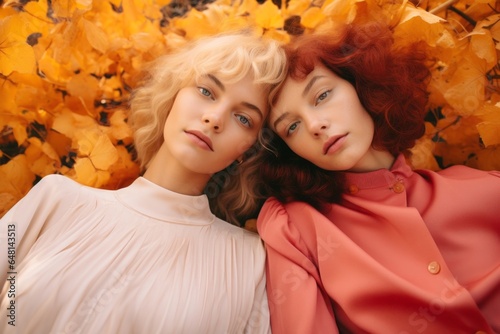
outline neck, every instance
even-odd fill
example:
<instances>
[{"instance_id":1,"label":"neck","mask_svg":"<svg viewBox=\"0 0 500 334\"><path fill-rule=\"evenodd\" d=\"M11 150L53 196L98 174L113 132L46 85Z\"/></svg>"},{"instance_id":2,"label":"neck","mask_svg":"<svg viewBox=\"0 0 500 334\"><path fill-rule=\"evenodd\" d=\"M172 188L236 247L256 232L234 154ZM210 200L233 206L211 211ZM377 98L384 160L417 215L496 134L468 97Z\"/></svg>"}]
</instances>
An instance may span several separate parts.
<instances>
[{"instance_id":1,"label":"neck","mask_svg":"<svg viewBox=\"0 0 500 334\"><path fill-rule=\"evenodd\" d=\"M204 174L199 174L187 171L178 161L174 160L166 162L164 159L161 159L161 154L157 154L152 160L144 174L143 177L152 182L162 187L177 193L186 195L197 196L202 194L211 176Z\"/></svg>"},{"instance_id":2,"label":"neck","mask_svg":"<svg viewBox=\"0 0 500 334\"><path fill-rule=\"evenodd\" d=\"M363 159L363 162L354 168L351 169L350 172L369 172L381 169L390 169L394 163L396 159L390 152L386 151L381 151L373 149L367 153Z\"/></svg>"}]
</instances>

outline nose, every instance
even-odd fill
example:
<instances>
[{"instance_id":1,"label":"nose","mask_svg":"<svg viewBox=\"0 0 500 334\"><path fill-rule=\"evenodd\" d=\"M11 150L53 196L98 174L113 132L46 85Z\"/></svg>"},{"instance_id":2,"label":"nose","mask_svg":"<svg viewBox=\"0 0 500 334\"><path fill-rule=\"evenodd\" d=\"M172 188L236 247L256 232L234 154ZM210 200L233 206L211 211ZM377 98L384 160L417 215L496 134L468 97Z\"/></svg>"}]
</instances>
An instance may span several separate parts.
<instances>
[{"instance_id":1,"label":"nose","mask_svg":"<svg viewBox=\"0 0 500 334\"><path fill-rule=\"evenodd\" d=\"M214 108L209 110L203 114L202 119L203 123L210 127L215 131L218 132L222 131L223 127L223 117L224 111L220 108Z\"/></svg>"},{"instance_id":2,"label":"nose","mask_svg":"<svg viewBox=\"0 0 500 334\"><path fill-rule=\"evenodd\" d=\"M308 120L307 119L309 130L313 135L313 136L318 137L325 131L329 128L329 122L324 119L312 118Z\"/></svg>"}]
</instances>

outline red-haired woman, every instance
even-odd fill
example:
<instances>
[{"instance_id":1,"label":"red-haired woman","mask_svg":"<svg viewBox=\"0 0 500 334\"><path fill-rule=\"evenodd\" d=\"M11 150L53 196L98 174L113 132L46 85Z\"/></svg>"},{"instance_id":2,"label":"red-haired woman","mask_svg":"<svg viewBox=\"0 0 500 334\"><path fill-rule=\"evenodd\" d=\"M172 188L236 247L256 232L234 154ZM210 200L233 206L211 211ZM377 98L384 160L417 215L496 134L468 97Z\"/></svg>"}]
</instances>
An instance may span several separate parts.
<instances>
[{"instance_id":1,"label":"red-haired woman","mask_svg":"<svg viewBox=\"0 0 500 334\"><path fill-rule=\"evenodd\" d=\"M289 65L288 77L273 98L273 106L268 125L278 135L270 136L260 165L269 196L258 218L257 227L267 249L267 285L273 333L455 333L500 333L500 173L481 171L462 166L451 167L442 171L412 170L406 162L404 154L424 132L424 114L427 101L426 87L429 76L425 51L420 43L396 48L389 28L374 23L364 26L351 25L333 33L302 36L287 46Z\"/></svg>"}]
</instances>

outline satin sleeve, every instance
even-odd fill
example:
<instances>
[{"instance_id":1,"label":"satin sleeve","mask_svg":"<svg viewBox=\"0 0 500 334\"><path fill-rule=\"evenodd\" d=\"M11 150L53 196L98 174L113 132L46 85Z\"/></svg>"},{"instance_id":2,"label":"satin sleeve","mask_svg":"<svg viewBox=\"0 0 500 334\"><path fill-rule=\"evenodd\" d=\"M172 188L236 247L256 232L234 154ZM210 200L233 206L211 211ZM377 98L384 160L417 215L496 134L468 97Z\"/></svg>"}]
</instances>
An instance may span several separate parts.
<instances>
[{"instance_id":1,"label":"satin sleeve","mask_svg":"<svg viewBox=\"0 0 500 334\"><path fill-rule=\"evenodd\" d=\"M0 253L0 273L1 283L2 287L6 281L8 273L16 273L19 265L28 253L40 235L47 228L50 221L61 221L70 210L77 197L74 190L81 186L64 176L56 175L48 175L42 179L0 219L0 243L2 250Z\"/></svg>"},{"instance_id":2,"label":"satin sleeve","mask_svg":"<svg viewBox=\"0 0 500 334\"><path fill-rule=\"evenodd\" d=\"M311 225L297 216L290 217L285 206L273 198L266 201L259 215L257 222L257 229L265 244L267 255L266 265L267 291L271 316L271 326L273 334L314 333L338 333L339 331L336 325L330 299L323 289L317 266L317 255L315 251L314 240L304 240L304 234L297 228L297 224Z\"/></svg>"}]
</instances>

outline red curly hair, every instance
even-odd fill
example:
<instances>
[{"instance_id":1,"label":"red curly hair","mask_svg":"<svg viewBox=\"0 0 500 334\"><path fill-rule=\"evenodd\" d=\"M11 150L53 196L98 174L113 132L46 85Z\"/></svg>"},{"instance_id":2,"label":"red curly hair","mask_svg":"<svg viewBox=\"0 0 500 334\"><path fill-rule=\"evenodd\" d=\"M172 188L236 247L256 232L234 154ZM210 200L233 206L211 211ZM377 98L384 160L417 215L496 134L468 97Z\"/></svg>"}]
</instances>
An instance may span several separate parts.
<instances>
[{"instance_id":1,"label":"red curly hair","mask_svg":"<svg viewBox=\"0 0 500 334\"><path fill-rule=\"evenodd\" d=\"M396 155L412 147L425 131L424 118L428 95L426 90L430 73L424 43L415 43L404 46L395 47L391 30L381 23L372 22L364 25L347 25L338 30L322 33L300 36L284 47L289 61L288 75L297 80L303 80L320 63L342 78L351 83L355 88L361 103L374 121L375 130L372 146L377 149L384 150ZM323 170L295 154L278 136L274 134L263 145L269 149L262 151L261 175L267 195L276 197L283 202L296 201L306 201L320 210L324 203L339 202L343 189L342 173ZM280 86L271 98L274 103L279 98Z\"/></svg>"}]
</instances>

